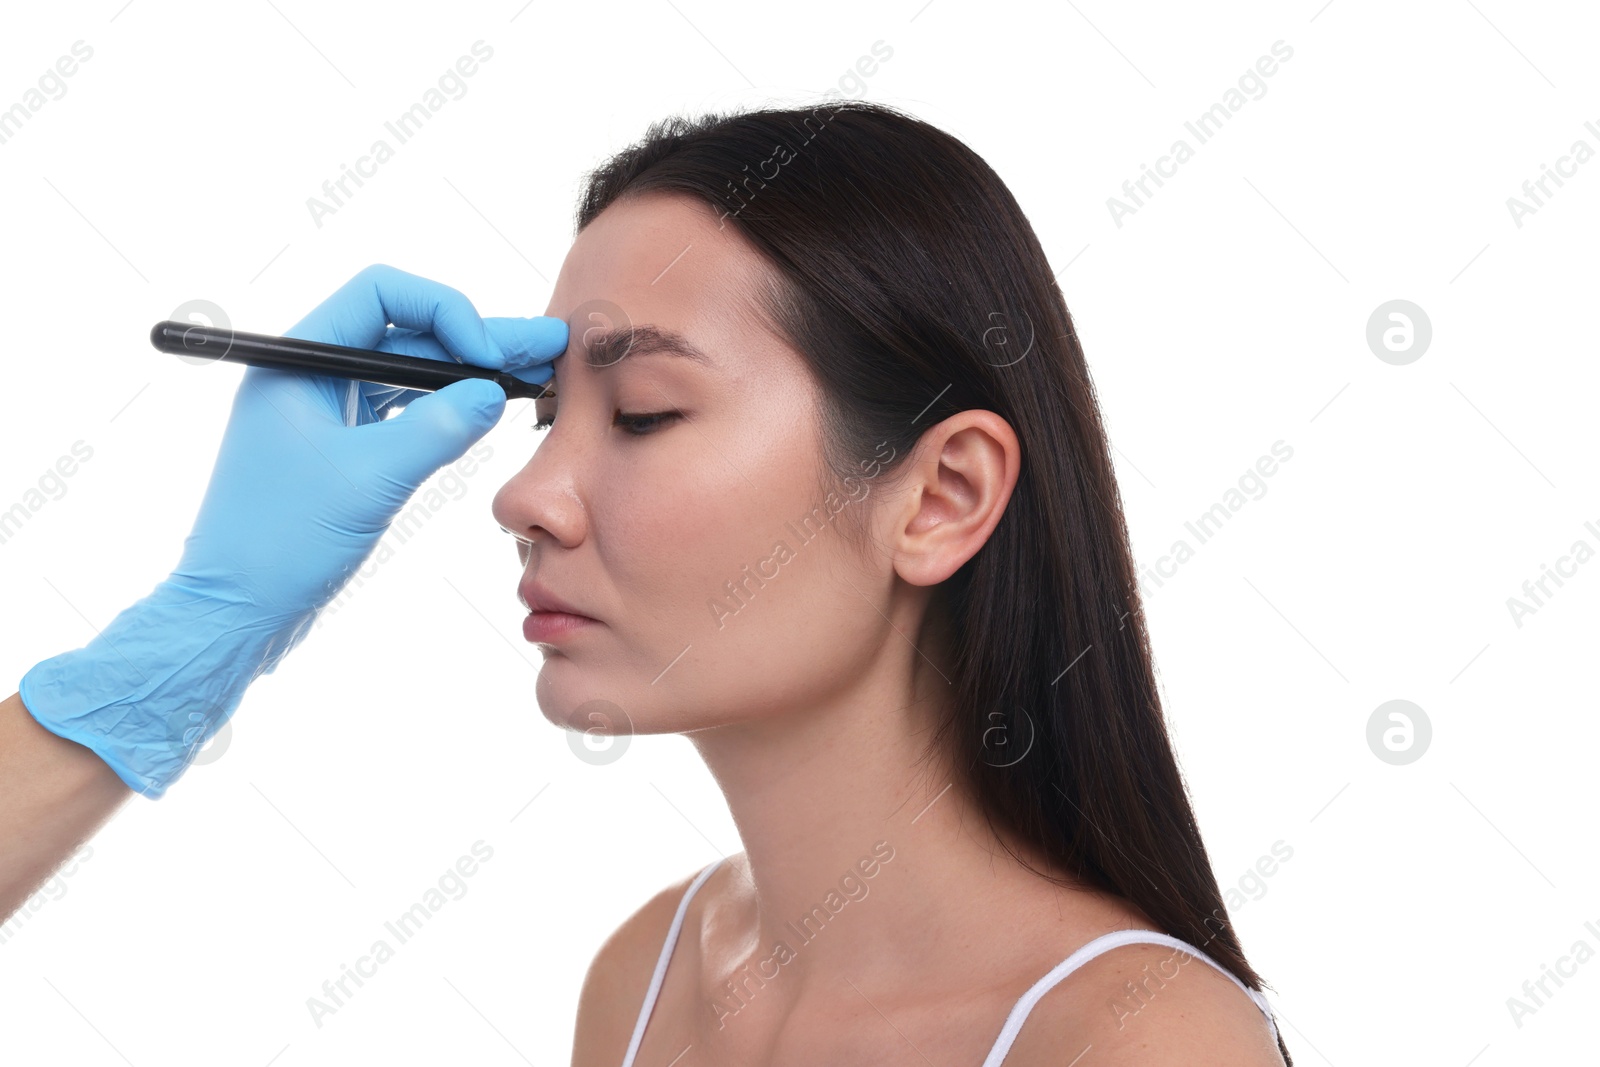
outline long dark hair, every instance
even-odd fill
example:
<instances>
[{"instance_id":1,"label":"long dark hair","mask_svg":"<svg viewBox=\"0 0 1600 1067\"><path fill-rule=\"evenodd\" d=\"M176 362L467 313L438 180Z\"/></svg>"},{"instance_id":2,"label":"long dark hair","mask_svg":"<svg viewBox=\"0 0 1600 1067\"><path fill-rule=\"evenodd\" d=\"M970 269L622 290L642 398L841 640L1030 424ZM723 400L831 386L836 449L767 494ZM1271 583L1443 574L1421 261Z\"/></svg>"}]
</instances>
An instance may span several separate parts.
<instances>
[{"instance_id":1,"label":"long dark hair","mask_svg":"<svg viewBox=\"0 0 1600 1067\"><path fill-rule=\"evenodd\" d=\"M1096 396L1067 306L1036 234L998 174L960 140L892 107L842 99L813 108L667 118L589 174L576 217L579 231L617 199L653 191L685 194L709 205L771 261L778 282L764 293L767 314L823 384L824 476L836 490L863 476L863 457L890 455L889 478L926 428L963 409L987 409L1006 419L1020 441L1021 473L1002 517L984 546L935 592L953 647L953 714L941 724L933 743L947 747L992 825L1003 825L1063 871L1136 904L1167 933L1199 946L1253 990L1264 983L1247 962L1210 865L1164 723L1120 496Z\"/></svg>"}]
</instances>

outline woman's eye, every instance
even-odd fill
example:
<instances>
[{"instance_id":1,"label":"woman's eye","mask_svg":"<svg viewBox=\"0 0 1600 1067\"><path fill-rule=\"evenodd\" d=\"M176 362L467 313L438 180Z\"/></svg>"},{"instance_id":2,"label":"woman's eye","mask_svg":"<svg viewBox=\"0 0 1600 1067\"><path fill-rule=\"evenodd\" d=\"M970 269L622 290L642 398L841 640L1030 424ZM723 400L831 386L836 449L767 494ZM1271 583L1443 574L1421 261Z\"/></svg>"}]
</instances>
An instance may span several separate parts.
<instances>
[{"instance_id":1,"label":"woman's eye","mask_svg":"<svg viewBox=\"0 0 1600 1067\"><path fill-rule=\"evenodd\" d=\"M614 415L614 424L622 427L627 434L634 436L645 436L651 433L661 425L674 418L679 417L681 413L674 411L640 414L625 413L617 410ZM555 416L551 415L532 424L532 429L539 431L547 429L553 424Z\"/></svg>"},{"instance_id":2,"label":"woman's eye","mask_svg":"<svg viewBox=\"0 0 1600 1067\"><path fill-rule=\"evenodd\" d=\"M615 423L623 427L629 435L640 436L647 435L669 420L678 416L678 412L673 411L645 414L629 414L618 411L615 416Z\"/></svg>"}]
</instances>

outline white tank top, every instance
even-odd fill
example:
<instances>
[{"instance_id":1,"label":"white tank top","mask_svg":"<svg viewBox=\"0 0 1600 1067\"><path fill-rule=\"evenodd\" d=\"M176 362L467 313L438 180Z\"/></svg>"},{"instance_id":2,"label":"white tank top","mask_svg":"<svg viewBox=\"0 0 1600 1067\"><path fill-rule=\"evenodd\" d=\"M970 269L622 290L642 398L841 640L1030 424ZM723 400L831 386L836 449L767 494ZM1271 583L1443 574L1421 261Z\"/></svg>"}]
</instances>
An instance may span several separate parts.
<instances>
[{"instance_id":1,"label":"white tank top","mask_svg":"<svg viewBox=\"0 0 1600 1067\"><path fill-rule=\"evenodd\" d=\"M1215 968L1249 996L1266 1017L1275 1043L1278 1035L1270 1004L1264 994L1246 986L1233 974L1189 943L1159 932L1144 930L1120 930L1100 936L1079 948L1034 984L1014 1005L982 1067L1000 1067L1034 1005L1052 988L1085 963L1106 951L1132 943L1152 943L1183 950ZM718 859L702 870L691 883L680 901L661 950L623 1062L622 1067L632 1067L646 1027L656 1001L690 901L698 890L724 860Z\"/></svg>"}]
</instances>

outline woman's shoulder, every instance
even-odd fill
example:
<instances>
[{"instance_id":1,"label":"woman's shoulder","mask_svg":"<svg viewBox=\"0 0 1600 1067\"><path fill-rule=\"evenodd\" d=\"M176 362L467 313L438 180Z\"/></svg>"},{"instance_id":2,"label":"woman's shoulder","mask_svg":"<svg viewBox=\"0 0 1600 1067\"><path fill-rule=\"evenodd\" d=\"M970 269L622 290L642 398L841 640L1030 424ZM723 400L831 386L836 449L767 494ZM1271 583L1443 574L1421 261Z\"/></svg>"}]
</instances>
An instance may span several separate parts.
<instances>
[{"instance_id":1,"label":"woman's shoulder","mask_svg":"<svg viewBox=\"0 0 1600 1067\"><path fill-rule=\"evenodd\" d=\"M1094 1048L1094 1061L1104 1067L1131 1067L1170 1059L1202 1067L1282 1067L1283 1062L1266 1016L1230 977L1190 952L1159 943L1136 941L1111 948L1088 960L1043 995L1033 1007L1006 1060L1007 1067L1059 1064L1061 1050Z\"/></svg>"},{"instance_id":2,"label":"woman's shoulder","mask_svg":"<svg viewBox=\"0 0 1600 1067\"><path fill-rule=\"evenodd\" d=\"M588 968L580 994L574 1032L573 1067L614 1067L622 1062L657 961L679 904L702 867L660 889L623 921L601 944Z\"/></svg>"},{"instance_id":3,"label":"woman's shoulder","mask_svg":"<svg viewBox=\"0 0 1600 1067\"><path fill-rule=\"evenodd\" d=\"M1283 1067L1271 1025L1253 999L1226 974L1193 953L1207 950L1184 940L1185 950L1141 935L1163 936L1160 923L1131 900L1098 888L1079 886L1069 891L1049 882L1029 879L1015 898L1014 953L998 957L1010 995L1028 1000L1033 988L1090 945L1090 956L1050 984L1033 1002L1005 1058L1005 1067L1058 1067L1092 1047L1079 1063L1110 1067L1133 1067L1171 1060L1198 1067Z\"/></svg>"}]
</instances>

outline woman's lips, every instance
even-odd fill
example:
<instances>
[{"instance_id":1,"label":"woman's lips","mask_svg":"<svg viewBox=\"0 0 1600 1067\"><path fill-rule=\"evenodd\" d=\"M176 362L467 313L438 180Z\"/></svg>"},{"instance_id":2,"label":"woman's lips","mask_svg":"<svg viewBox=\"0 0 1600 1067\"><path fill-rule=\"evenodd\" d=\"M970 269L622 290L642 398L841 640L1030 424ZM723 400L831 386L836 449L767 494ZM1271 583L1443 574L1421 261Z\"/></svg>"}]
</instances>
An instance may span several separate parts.
<instances>
[{"instance_id":1,"label":"woman's lips","mask_svg":"<svg viewBox=\"0 0 1600 1067\"><path fill-rule=\"evenodd\" d=\"M596 620L584 616L560 612L538 611L529 614L523 621L523 632L526 640L532 643L553 643L589 626L596 624Z\"/></svg>"}]
</instances>

